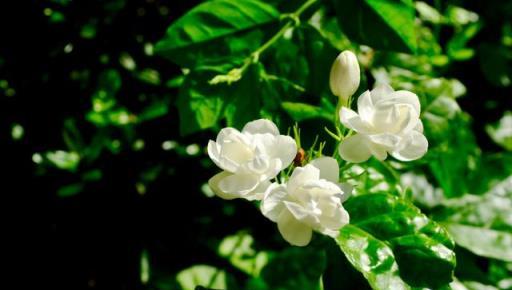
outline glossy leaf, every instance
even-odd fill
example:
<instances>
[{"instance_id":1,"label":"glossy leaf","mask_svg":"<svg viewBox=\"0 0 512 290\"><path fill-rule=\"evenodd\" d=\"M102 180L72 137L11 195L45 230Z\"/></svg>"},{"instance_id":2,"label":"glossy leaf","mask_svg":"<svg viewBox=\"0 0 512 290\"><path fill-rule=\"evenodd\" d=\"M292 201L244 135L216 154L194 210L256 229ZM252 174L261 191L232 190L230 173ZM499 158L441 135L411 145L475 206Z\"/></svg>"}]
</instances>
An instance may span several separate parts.
<instances>
[{"instance_id":1,"label":"glossy leaf","mask_svg":"<svg viewBox=\"0 0 512 290\"><path fill-rule=\"evenodd\" d=\"M167 57L178 64L184 64L192 60L183 58L187 50L194 49L198 46L207 46L213 41L241 32L256 28L262 25L278 20L279 16L279 12L271 6L262 2L253 0L232 1L228 0L215 0L202 3L191 10L171 25L167 30L166 34L162 40L156 44L155 51L160 54Z\"/></svg>"},{"instance_id":2,"label":"glossy leaf","mask_svg":"<svg viewBox=\"0 0 512 290\"><path fill-rule=\"evenodd\" d=\"M511 262L512 262L512 234L509 232L500 231L467 225L448 223L444 225L450 233L457 244L480 256Z\"/></svg>"},{"instance_id":3,"label":"glossy leaf","mask_svg":"<svg viewBox=\"0 0 512 290\"><path fill-rule=\"evenodd\" d=\"M344 1L333 1L335 6L338 18L338 22L344 32L351 40L380 49L414 53L417 48L414 26L414 19L415 9L412 0L348 0Z\"/></svg>"},{"instance_id":4,"label":"glossy leaf","mask_svg":"<svg viewBox=\"0 0 512 290\"><path fill-rule=\"evenodd\" d=\"M416 207L400 198L385 194L367 194L354 197L345 203L345 208L349 211L351 218L351 224L341 229L337 242L340 247L352 264L365 276L374 289L407 289L408 285L414 287L439 287L449 283L452 279L455 263L454 244L444 229L421 213Z\"/></svg>"}]
</instances>

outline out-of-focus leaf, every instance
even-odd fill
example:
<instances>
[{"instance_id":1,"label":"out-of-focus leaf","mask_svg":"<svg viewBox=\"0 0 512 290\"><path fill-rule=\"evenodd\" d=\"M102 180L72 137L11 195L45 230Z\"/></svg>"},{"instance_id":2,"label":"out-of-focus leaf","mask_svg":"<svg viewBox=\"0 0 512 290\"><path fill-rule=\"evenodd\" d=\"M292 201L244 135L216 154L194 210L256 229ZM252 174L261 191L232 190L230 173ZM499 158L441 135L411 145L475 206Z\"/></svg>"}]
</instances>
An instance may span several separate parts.
<instances>
[{"instance_id":1,"label":"out-of-focus leaf","mask_svg":"<svg viewBox=\"0 0 512 290\"><path fill-rule=\"evenodd\" d=\"M214 267L206 265L196 265L181 271L177 274L176 279L180 286L182 290L194 290L198 286L202 286L207 288L220 289L228 289L229 281L228 274L224 271Z\"/></svg>"},{"instance_id":2,"label":"out-of-focus leaf","mask_svg":"<svg viewBox=\"0 0 512 290\"><path fill-rule=\"evenodd\" d=\"M430 22L436 24L440 24L444 22L444 16L436 9L425 2L421 1L416 1L415 3L415 7L419 14L419 16L422 20Z\"/></svg>"},{"instance_id":3,"label":"out-of-focus leaf","mask_svg":"<svg viewBox=\"0 0 512 290\"><path fill-rule=\"evenodd\" d=\"M84 188L84 184L81 182L77 183L74 183L60 187L57 192L57 195L60 197L68 197L73 196L81 192Z\"/></svg>"},{"instance_id":4,"label":"out-of-focus leaf","mask_svg":"<svg viewBox=\"0 0 512 290\"><path fill-rule=\"evenodd\" d=\"M248 274L254 277L258 276L262 269L268 262L269 258L269 254L265 252L256 252L252 246L254 240L253 237L248 234L242 232L235 235L226 237L219 246L218 251L220 256L229 260L231 264Z\"/></svg>"},{"instance_id":5,"label":"out-of-focus leaf","mask_svg":"<svg viewBox=\"0 0 512 290\"><path fill-rule=\"evenodd\" d=\"M447 115L425 114L424 120L425 132L429 142L429 151L425 159L427 160L431 171L447 197L453 197L460 196L468 192L468 179L467 177L476 166L476 160L480 153L466 116L461 113L457 113L454 118L446 118ZM444 107L440 112L448 107Z\"/></svg>"},{"instance_id":6,"label":"out-of-focus leaf","mask_svg":"<svg viewBox=\"0 0 512 290\"><path fill-rule=\"evenodd\" d=\"M147 68L135 73L134 73L137 78L146 83L153 85L160 85L161 81L160 80L160 75L158 71L154 69L148 68Z\"/></svg>"},{"instance_id":7,"label":"out-of-focus leaf","mask_svg":"<svg viewBox=\"0 0 512 290\"><path fill-rule=\"evenodd\" d=\"M448 42L446 47L448 56L452 59L459 61L467 60L473 57L475 52L474 49L466 47L467 42L473 38L479 32L482 27L482 22L476 22L471 24L464 27L460 32L456 33L452 39Z\"/></svg>"},{"instance_id":8,"label":"out-of-focus leaf","mask_svg":"<svg viewBox=\"0 0 512 290\"><path fill-rule=\"evenodd\" d=\"M497 124L493 125L487 125L486 130L489 135L493 141L500 145L508 151L512 151L512 112L508 111L503 116L498 122Z\"/></svg>"},{"instance_id":9,"label":"out-of-focus leaf","mask_svg":"<svg viewBox=\"0 0 512 290\"><path fill-rule=\"evenodd\" d=\"M163 39L158 42L155 47L155 51L177 63L185 66L193 61L187 51L202 46L208 46L210 42L236 33L253 29L265 24L278 20L280 14L276 9L269 5L260 1L250 0L233 1L227 0L215 0L201 3L172 24L168 29L166 34Z\"/></svg>"},{"instance_id":10,"label":"out-of-focus leaf","mask_svg":"<svg viewBox=\"0 0 512 290\"><path fill-rule=\"evenodd\" d=\"M380 49L398 51L409 53L414 53L417 48L416 38L414 28L414 18L415 10L413 1L409 0L348 0L344 1L333 1L335 6L338 18L338 22L344 32L351 40Z\"/></svg>"},{"instance_id":11,"label":"out-of-focus leaf","mask_svg":"<svg viewBox=\"0 0 512 290\"><path fill-rule=\"evenodd\" d=\"M303 120L315 118L322 118L328 120L333 120L333 112L329 112L323 108L303 103L289 102L283 102L282 105L283 108L294 120L299 122Z\"/></svg>"},{"instance_id":12,"label":"out-of-focus leaf","mask_svg":"<svg viewBox=\"0 0 512 290\"><path fill-rule=\"evenodd\" d=\"M344 205L351 215L351 224L340 229L340 236L336 239L338 244L349 260L368 280L373 289L389 289L395 286L407 289L407 285L415 287L424 287L437 288L451 282L455 265L454 243L443 228L425 216L413 205L400 198L385 194L366 194L350 198Z\"/></svg>"},{"instance_id":13,"label":"out-of-focus leaf","mask_svg":"<svg viewBox=\"0 0 512 290\"><path fill-rule=\"evenodd\" d=\"M498 231L484 228L452 223L444 223L445 226L457 244L465 248L478 255L490 258L512 262L512 234L508 232Z\"/></svg>"},{"instance_id":14,"label":"out-of-focus leaf","mask_svg":"<svg viewBox=\"0 0 512 290\"><path fill-rule=\"evenodd\" d=\"M443 191L439 188L434 187L426 178L424 175L418 175L410 172L408 173L401 174L400 179L402 185L406 188L411 189L412 193L412 197L415 203L428 208L431 208L441 204L444 199L444 195Z\"/></svg>"},{"instance_id":15,"label":"out-of-focus leaf","mask_svg":"<svg viewBox=\"0 0 512 290\"><path fill-rule=\"evenodd\" d=\"M512 69L510 65L511 59L509 51L505 47L493 44L488 43L484 43L479 46L478 50L480 63L480 66L485 77L489 82L495 86L500 87L509 87L512 83Z\"/></svg>"},{"instance_id":16,"label":"out-of-focus leaf","mask_svg":"<svg viewBox=\"0 0 512 290\"><path fill-rule=\"evenodd\" d=\"M55 151L46 153L45 156L50 163L56 167L60 169L72 171L76 170L80 162L80 155L75 152L70 152L59 150Z\"/></svg>"},{"instance_id":17,"label":"out-of-focus leaf","mask_svg":"<svg viewBox=\"0 0 512 290\"><path fill-rule=\"evenodd\" d=\"M459 26L466 25L471 23L476 22L479 20L479 15L474 12L468 10L458 6L450 5L447 9L445 13L447 18L449 22L457 26Z\"/></svg>"},{"instance_id":18,"label":"out-of-focus leaf","mask_svg":"<svg viewBox=\"0 0 512 290\"><path fill-rule=\"evenodd\" d=\"M164 116L168 113L168 104L165 102L154 102L143 110L138 116L137 121L142 122L155 119Z\"/></svg>"}]
</instances>

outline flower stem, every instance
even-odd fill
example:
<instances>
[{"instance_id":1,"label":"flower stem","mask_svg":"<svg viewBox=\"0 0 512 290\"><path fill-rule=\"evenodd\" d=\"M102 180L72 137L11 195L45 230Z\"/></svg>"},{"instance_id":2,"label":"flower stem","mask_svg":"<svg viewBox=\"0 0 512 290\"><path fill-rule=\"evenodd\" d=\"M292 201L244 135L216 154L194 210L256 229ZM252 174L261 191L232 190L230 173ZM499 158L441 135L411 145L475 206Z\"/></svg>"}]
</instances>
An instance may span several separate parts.
<instances>
[{"instance_id":1,"label":"flower stem","mask_svg":"<svg viewBox=\"0 0 512 290\"><path fill-rule=\"evenodd\" d=\"M289 29L300 25L300 17L304 11L320 0L308 0L300 6L297 10L292 13L284 15L288 19L284 26L274 35L257 49L250 54L244 61L241 67L232 69L227 75L222 75L216 76L208 82L211 84L216 84L225 82L229 83L238 81L242 76L245 71L249 68L251 64L256 63L259 59L260 55L264 52L282 37L286 32Z\"/></svg>"}]
</instances>

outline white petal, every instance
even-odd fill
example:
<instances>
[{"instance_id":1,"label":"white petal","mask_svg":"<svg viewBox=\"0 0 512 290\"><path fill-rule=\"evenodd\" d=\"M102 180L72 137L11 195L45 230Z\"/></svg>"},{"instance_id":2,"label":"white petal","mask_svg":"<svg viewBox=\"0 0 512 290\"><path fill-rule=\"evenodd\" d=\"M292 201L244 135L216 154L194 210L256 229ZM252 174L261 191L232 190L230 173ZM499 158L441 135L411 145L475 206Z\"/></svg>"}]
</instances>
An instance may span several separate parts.
<instances>
[{"instance_id":1,"label":"white petal","mask_svg":"<svg viewBox=\"0 0 512 290\"><path fill-rule=\"evenodd\" d=\"M265 119L261 119L253 121L252 121L246 124L243 129L241 133L257 134L263 134L268 133L276 136L279 135L279 131L277 127L272 121Z\"/></svg>"},{"instance_id":2,"label":"white petal","mask_svg":"<svg viewBox=\"0 0 512 290\"><path fill-rule=\"evenodd\" d=\"M371 157L371 153L366 143L368 142L362 134L356 134L349 137L342 142L339 147L339 153L341 157L345 160L350 162L357 163L363 162L367 160Z\"/></svg>"},{"instance_id":3,"label":"white petal","mask_svg":"<svg viewBox=\"0 0 512 290\"><path fill-rule=\"evenodd\" d=\"M237 142L225 142L220 148L220 156L229 160L238 165L246 162L250 160L254 157L254 152L246 144ZM222 163L222 158L221 161Z\"/></svg>"},{"instance_id":4,"label":"white petal","mask_svg":"<svg viewBox=\"0 0 512 290\"><path fill-rule=\"evenodd\" d=\"M384 160L387 158L387 148L384 146L376 143L370 142L368 142L367 145L372 155L379 160L383 161Z\"/></svg>"},{"instance_id":5,"label":"white petal","mask_svg":"<svg viewBox=\"0 0 512 290\"><path fill-rule=\"evenodd\" d=\"M286 209L283 201L286 199L287 195L286 189L286 185L276 184L278 183L273 183L268 187L260 206L263 215L268 218L273 222L277 222L278 219L282 211Z\"/></svg>"},{"instance_id":6,"label":"white petal","mask_svg":"<svg viewBox=\"0 0 512 290\"><path fill-rule=\"evenodd\" d=\"M227 127L228 128L224 128L218 133L217 138L216 140L217 144L222 145L227 141L230 141L234 139L232 138L239 138L238 135L242 135L239 131L233 128Z\"/></svg>"},{"instance_id":7,"label":"white petal","mask_svg":"<svg viewBox=\"0 0 512 290\"><path fill-rule=\"evenodd\" d=\"M379 134L369 135L367 136L372 142L385 147L386 149L391 150L396 147L401 140L401 137L395 134L387 133L381 133L383 134Z\"/></svg>"},{"instance_id":8,"label":"white petal","mask_svg":"<svg viewBox=\"0 0 512 290\"><path fill-rule=\"evenodd\" d=\"M365 91L364 93L359 96L357 103L357 108L361 119L366 122L370 121L372 117L374 104L371 97L372 97L370 91Z\"/></svg>"},{"instance_id":9,"label":"white petal","mask_svg":"<svg viewBox=\"0 0 512 290\"><path fill-rule=\"evenodd\" d=\"M343 193L339 198L342 203L348 199L352 194L353 190L353 186L347 183L341 183L337 185L341 188L341 189Z\"/></svg>"},{"instance_id":10,"label":"white petal","mask_svg":"<svg viewBox=\"0 0 512 290\"><path fill-rule=\"evenodd\" d=\"M350 218L348 212L340 205L335 212L334 216L322 216L321 220L320 222L324 229L321 232L334 238L336 238L339 234L339 229L345 225L349 223Z\"/></svg>"},{"instance_id":11,"label":"white petal","mask_svg":"<svg viewBox=\"0 0 512 290\"><path fill-rule=\"evenodd\" d=\"M303 167L299 167L295 168L290 177L287 184L287 188L289 192L295 192L298 187L310 180L318 180L320 176L320 170L313 166L308 164L309 165L307 165Z\"/></svg>"},{"instance_id":12,"label":"white petal","mask_svg":"<svg viewBox=\"0 0 512 290\"><path fill-rule=\"evenodd\" d=\"M302 206L297 203L288 201L284 201L284 204L289 212L293 215L295 219L302 222L307 224L309 222L307 221L311 222L311 218L309 217L313 214L308 211Z\"/></svg>"},{"instance_id":13,"label":"white petal","mask_svg":"<svg viewBox=\"0 0 512 290\"><path fill-rule=\"evenodd\" d=\"M419 131L417 132L423 133L424 129L423 125L421 120L418 120L418 122L414 128L414 130Z\"/></svg>"},{"instance_id":14,"label":"white petal","mask_svg":"<svg viewBox=\"0 0 512 290\"><path fill-rule=\"evenodd\" d=\"M266 190L270 187L271 183L270 181L266 180L259 182L258 186L252 191L245 195L244 198L250 201L257 200L262 200L265 194Z\"/></svg>"},{"instance_id":15,"label":"white petal","mask_svg":"<svg viewBox=\"0 0 512 290\"><path fill-rule=\"evenodd\" d=\"M339 167L338 163L334 158L330 157L321 157L313 160L309 163L320 170L320 178L329 181L336 183L338 182L339 178Z\"/></svg>"},{"instance_id":16,"label":"white petal","mask_svg":"<svg viewBox=\"0 0 512 290\"><path fill-rule=\"evenodd\" d=\"M209 156L216 165L219 166L219 160L220 158L219 153L220 155L219 149L216 142L212 140L209 140L207 149L208 153Z\"/></svg>"},{"instance_id":17,"label":"white petal","mask_svg":"<svg viewBox=\"0 0 512 290\"><path fill-rule=\"evenodd\" d=\"M276 142L275 146L277 147L275 153L275 157L280 159L282 168L283 169L287 167L291 164L295 157L297 153L297 145L294 139L289 136L280 135L276 137Z\"/></svg>"},{"instance_id":18,"label":"white petal","mask_svg":"<svg viewBox=\"0 0 512 290\"><path fill-rule=\"evenodd\" d=\"M409 91L401 90L395 92L391 94L389 99L399 104L401 103L404 104L408 104L412 106L418 115L420 114L420 109L421 111L419 99L417 95Z\"/></svg>"},{"instance_id":19,"label":"white petal","mask_svg":"<svg viewBox=\"0 0 512 290\"><path fill-rule=\"evenodd\" d=\"M374 87L371 92L371 98L374 105L378 104L377 103L382 101L388 99L390 94L394 93L394 91L392 87L385 83L379 83L374 86Z\"/></svg>"},{"instance_id":20,"label":"white petal","mask_svg":"<svg viewBox=\"0 0 512 290\"><path fill-rule=\"evenodd\" d=\"M399 160L404 161L409 161L418 159L422 157L427 152L428 148L428 142L424 135L416 131L411 131L408 136L405 137L403 143L398 150L391 153L392 156Z\"/></svg>"},{"instance_id":21,"label":"white petal","mask_svg":"<svg viewBox=\"0 0 512 290\"><path fill-rule=\"evenodd\" d=\"M352 110L345 107L342 107L339 113L341 122L344 126L357 132L366 133L370 132L370 128L368 125L357 113Z\"/></svg>"},{"instance_id":22,"label":"white petal","mask_svg":"<svg viewBox=\"0 0 512 290\"><path fill-rule=\"evenodd\" d=\"M222 172L217 174L211 178L209 179L208 184L209 186L215 194L221 198L226 199L228 200L233 199L240 197L240 195L232 193L227 193L219 189L219 184L220 180L232 175L231 173L224 171Z\"/></svg>"},{"instance_id":23,"label":"white petal","mask_svg":"<svg viewBox=\"0 0 512 290\"><path fill-rule=\"evenodd\" d=\"M311 241L312 235L312 228L296 220L291 213L287 210L283 210L277 221L279 231L285 240L291 244L297 246L305 246Z\"/></svg>"},{"instance_id":24,"label":"white petal","mask_svg":"<svg viewBox=\"0 0 512 290\"><path fill-rule=\"evenodd\" d=\"M249 174L233 174L225 177L218 182L218 187L222 192L232 194L237 194L241 197L249 193L255 189L258 185L259 181L259 177L257 175Z\"/></svg>"}]
</instances>

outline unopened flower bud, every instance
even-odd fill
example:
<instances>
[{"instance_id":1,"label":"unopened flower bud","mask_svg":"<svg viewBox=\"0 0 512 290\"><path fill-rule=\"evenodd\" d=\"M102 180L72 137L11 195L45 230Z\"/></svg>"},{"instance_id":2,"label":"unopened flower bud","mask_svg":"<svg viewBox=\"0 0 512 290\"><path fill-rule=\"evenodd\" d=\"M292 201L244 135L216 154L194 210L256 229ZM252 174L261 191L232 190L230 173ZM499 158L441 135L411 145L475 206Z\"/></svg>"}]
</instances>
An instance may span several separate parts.
<instances>
[{"instance_id":1,"label":"unopened flower bud","mask_svg":"<svg viewBox=\"0 0 512 290\"><path fill-rule=\"evenodd\" d=\"M349 98L355 93L359 86L360 80L360 69L357 58L353 52L347 50L340 53L335 60L331 68L330 75L330 88L333 94L337 96L343 104L346 104Z\"/></svg>"}]
</instances>

